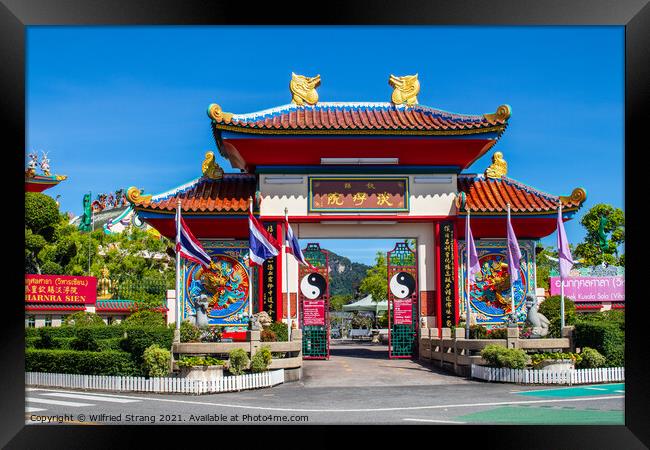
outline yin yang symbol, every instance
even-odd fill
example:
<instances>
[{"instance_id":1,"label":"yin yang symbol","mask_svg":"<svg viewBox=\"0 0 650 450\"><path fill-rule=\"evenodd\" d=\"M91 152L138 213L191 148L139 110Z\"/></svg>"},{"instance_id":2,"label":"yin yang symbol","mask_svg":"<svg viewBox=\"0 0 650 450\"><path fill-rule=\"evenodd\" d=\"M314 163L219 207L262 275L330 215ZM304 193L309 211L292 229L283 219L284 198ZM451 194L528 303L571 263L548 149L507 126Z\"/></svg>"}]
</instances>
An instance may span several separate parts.
<instances>
[{"instance_id":1,"label":"yin yang symbol","mask_svg":"<svg viewBox=\"0 0 650 450\"><path fill-rule=\"evenodd\" d=\"M415 289L415 280L412 275L406 272L399 272L392 277L390 281L389 286L392 294L397 298L402 299L410 297L413 293Z\"/></svg>"},{"instance_id":2,"label":"yin yang symbol","mask_svg":"<svg viewBox=\"0 0 650 450\"><path fill-rule=\"evenodd\" d=\"M300 289L303 295L307 298L312 300L320 298L325 294L327 286L326 280L321 274L317 273L311 273L304 276L301 281L300 285Z\"/></svg>"}]
</instances>

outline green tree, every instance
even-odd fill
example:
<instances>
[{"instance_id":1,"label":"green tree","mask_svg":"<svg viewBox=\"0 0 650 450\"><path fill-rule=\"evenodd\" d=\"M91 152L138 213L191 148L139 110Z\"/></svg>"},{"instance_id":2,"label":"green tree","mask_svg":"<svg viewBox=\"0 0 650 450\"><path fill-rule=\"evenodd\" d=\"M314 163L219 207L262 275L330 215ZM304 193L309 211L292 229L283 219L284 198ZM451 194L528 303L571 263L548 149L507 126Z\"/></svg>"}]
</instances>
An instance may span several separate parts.
<instances>
[{"instance_id":1,"label":"green tree","mask_svg":"<svg viewBox=\"0 0 650 450\"><path fill-rule=\"evenodd\" d=\"M624 265L624 255L618 256L618 247L625 243L625 217L623 211L608 204L597 204L590 209L583 217L580 223L585 229L587 233L584 242L580 243L576 248L574 257L584 259L586 265L597 265L603 262L614 265ZM605 233L609 235L609 245L607 249L602 251L600 245L601 238L599 233L599 229L601 224L601 217L605 217L607 221L604 228Z\"/></svg>"},{"instance_id":2,"label":"green tree","mask_svg":"<svg viewBox=\"0 0 650 450\"><path fill-rule=\"evenodd\" d=\"M343 306L351 302L354 297L350 294L343 295L335 295L331 296L330 301L330 311L341 311Z\"/></svg>"},{"instance_id":3,"label":"green tree","mask_svg":"<svg viewBox=\"0 0 650 450\"><path fill-rule=\"evenodd\" d=\"M366 295L371 294L373 302L379 302L387 299L387 264L385 254L382 252L377 252L374 266L367 270L366 277L362 280L359 291Z\"/></svg>"}]
</instances>

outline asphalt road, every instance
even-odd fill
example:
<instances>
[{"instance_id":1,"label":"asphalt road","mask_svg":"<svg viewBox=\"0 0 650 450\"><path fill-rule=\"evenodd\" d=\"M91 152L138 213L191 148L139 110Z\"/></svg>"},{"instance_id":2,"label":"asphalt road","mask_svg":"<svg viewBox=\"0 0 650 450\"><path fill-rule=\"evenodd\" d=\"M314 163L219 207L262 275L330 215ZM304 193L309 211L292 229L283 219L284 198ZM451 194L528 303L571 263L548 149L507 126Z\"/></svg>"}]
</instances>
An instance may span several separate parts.
<instances>
[{"instance_id":1,"label":"asphalt road","mask_svg":"<svg viewBox=\"0 0 650 450\"><path fill-rule=\"evenodd\" d=\"M624 424L624 384L615 384L571 387L536 387L472 381L451 375L436 368L410 360L388 360L385 347L365 345L342 345L334 347L330 361L305 361L304 380L261 390L208 395L132 394L29 388L26 393L26 424L33 424L221 424L462 424L466 423L499 424Z\"/></svg>"}]
</instances>

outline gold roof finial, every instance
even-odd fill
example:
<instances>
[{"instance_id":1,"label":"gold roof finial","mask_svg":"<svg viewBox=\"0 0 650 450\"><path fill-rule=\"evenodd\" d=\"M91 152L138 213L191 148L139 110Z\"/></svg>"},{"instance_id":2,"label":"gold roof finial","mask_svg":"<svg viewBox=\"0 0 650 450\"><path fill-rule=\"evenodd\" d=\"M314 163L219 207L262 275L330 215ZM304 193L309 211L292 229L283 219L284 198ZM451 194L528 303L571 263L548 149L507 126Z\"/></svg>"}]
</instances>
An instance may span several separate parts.
<instances>
[{"instance_id":1,"label":"gold roof finial","mask_svg":"<svg viewBox=\"0 0 650 450\"><path fill-rule=\"evenodd\" d=\"M205 155L205 158L202 164L202 172L203 176L212 179L222 179L224 171L216 162L214 153L212 151L208 151Z\"/></svg>"},{"instance_id":2,"label":"gold roof finial","mask_svg":"<svg viewBox=\"0 0 650 450\"><path fill-rule=\"evenodd\" d=\"M405 104L408 106L412 106L418 103L417 96L420 90L420 84L418 80L418 73L414 75L410 75L398 77L391 74L389 78L389 85L394 88L391 98L392 103L396 105Z\"/></svg>"},{"instance_id":3,"label":"gold roof finial","mask_svg":"<svg viewBox=\"0 0 650 450\"><path fill-rule=\"evenodd\" d=\"M146 195L141 195L141 190L133 186L128 189L126 197L132 203L142 204L146 205L150 203L152 198L152 194Z\"/></svg>"},{"instance_id":4,"label":"gold roof finial","mask_svg":"<svg viewBox=\"0 0 650 450\"><path fill-rule=\"evenodd\" d=\"M320 85L321 79L319 74L313 77L308 77L296 74L292 72L292 76L289 87L292 95L292 102L302 107L306 103L310 105L315 105L318 101L319 97L316 88Z\"/></svg>"},{"instance_id":5,"label":"gold roof finial","mask_svg":"<svg viewBox=\"0 0 650 450\"><path fill-rule=\"evenodd\" d=\"M233 115L232 113L227 113L223 111L219 104L214 103L209 106L208 111L208 115L211 119L215 121L220 122L230 123Z\"/></svg>"},{"instance_id":6,"label":"gold roof finial","mask_svg":"<svg viewBox=\"0 0 650 450\"><path fill-rule=\"evenodd\" d=\"M507 173L507 162L505 161L501 152L495 152L492 159L492 163L485 171L485 178L498 179L504 177Z\"/></svg>"},{"instance_id":7,"label":"gold roof finial","mask_svg":"<svg viewBox=\"0 0 650 450\"><path fill-rule=\"evenodd\" d=\"M571 203L578 204L583 203L586 199L587 195L585 189L578 187L573 190L570 196L559 196L560 201L565 204Z\"/></svg>"},{"instance_id":8,"label":"gold roof finial","mask_svg":"<svg viewBox=\"0 0 650 450\"><path fill-rule=\"evenodd\" d=\"M489 113L483 115L485 119L492 123L499 121L506 121L510 118L511 114L511 106L505 104L498 107L495 113Z\"/></svg>"}]
</instances>

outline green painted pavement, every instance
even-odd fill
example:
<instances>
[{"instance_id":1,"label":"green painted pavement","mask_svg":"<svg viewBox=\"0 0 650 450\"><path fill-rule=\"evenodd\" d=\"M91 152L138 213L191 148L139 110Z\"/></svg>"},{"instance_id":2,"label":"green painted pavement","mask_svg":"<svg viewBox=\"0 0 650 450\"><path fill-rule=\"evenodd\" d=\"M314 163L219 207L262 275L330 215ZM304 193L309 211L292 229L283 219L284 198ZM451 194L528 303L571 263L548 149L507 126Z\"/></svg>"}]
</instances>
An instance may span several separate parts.
<instances>
[{"instance_id":1,"label":"green painted pavement","mask_svg":"<svg viewBox=\"0 0 650 450\"><path fill-rule=\"evenodd\" d=\"M533 396L538 397L576 397L589 396L612 395L624 395L625 386L624 383L618 383L614 384L605 384L584 386L564 388L534 390L522 392L518 392L519 395Z\"/></svg>"},{"instance_id":2,"label":"green painted pavement","mask_svg":"<svg viewBox=\"0 0 650 450\"><path fill-rule=\"evenodd\" d=\"M579 410L564 408L506 406L456 417L455 420L471 423L512 424L535 424L590 425L595 424L624 425L624 411Z\"/></svg>"}]
</instances>

